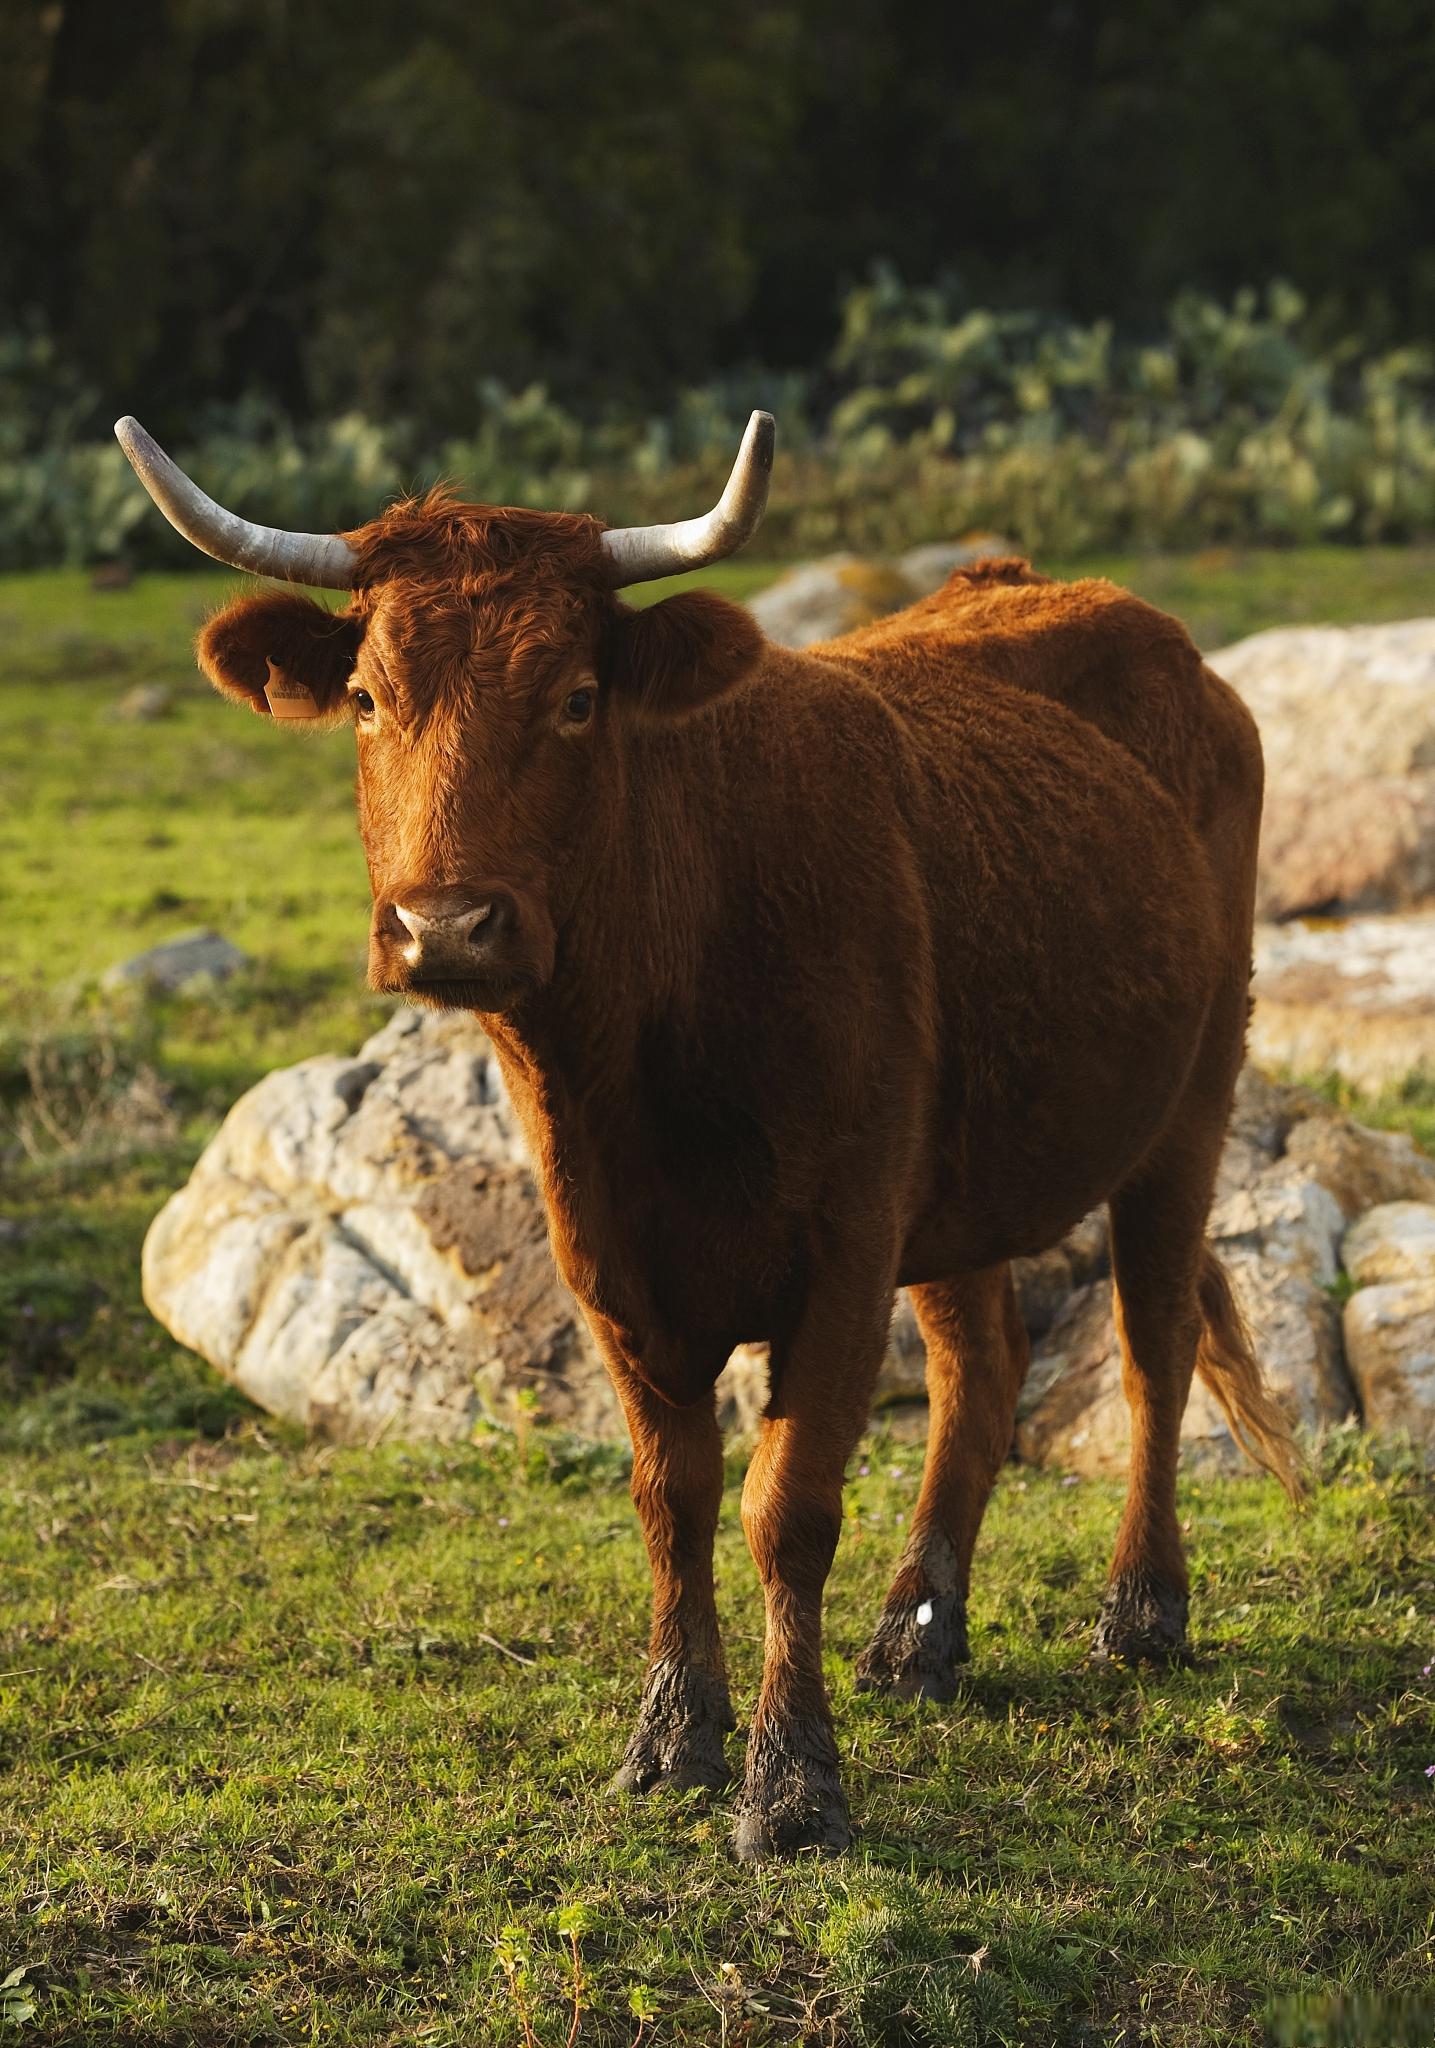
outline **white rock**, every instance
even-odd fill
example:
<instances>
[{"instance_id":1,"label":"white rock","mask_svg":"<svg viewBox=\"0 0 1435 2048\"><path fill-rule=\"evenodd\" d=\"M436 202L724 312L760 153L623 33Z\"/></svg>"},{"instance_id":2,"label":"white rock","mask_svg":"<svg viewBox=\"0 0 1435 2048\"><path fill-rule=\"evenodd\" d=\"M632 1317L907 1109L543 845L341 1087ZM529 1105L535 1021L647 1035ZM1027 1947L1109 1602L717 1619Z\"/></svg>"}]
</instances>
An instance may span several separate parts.
<instances>
[{"instance_id":1,"label":"white rock","mask_svg":"<svg viewBox=\"0 0 1435 2048\"><path fill-rule=\"evenodd\" d=\"M1250 1038L1252 1058L1295 1075L1333 1073L1371 1095L1412 1077L1435 1077L1435 912L1422 913L1293 923L1258 928L1255 952L1255 1005Z\"/></svg>"},{"instance_id":2,"label":"white rock","mask_svg":"<svg viewBox=\"0 0 1435 2048\"><path fill-rule=\"evenodd\" d=\"M593 1436L621 1428L617 1404L576 1309L552 1270L541 1206L491 1051L474 1020L402 1013L351 1059L323 1056L269 1076L237 1103L185 1186L161 1211L145 1240L144 1296L157 1317L267 1409L335 1436L368 1441L381 1434L463 1436L489 1405L502 1417L518 1389L537 1389L545 1413Z\"/></svg>"},{"instance_id":3,"label":"white rock","mask_svg":"<svg viewBox=\"0 0 1435 2048\"><path fill-rule=\"evenodd\" d=\"M156 721L167 716L173 707L173 691L164 684L137 684L123 694L114 704L111 715L116 721L139 723Z\"/></svg>"},{"instance_id":4,"label":"white rock","mask_svg":"<svg viewBox=\"0 0 1435 2048\"><path fill-rule=\"evenodd\" d=\"M1211 666L1241 692L1260 726L1267 767L1260 889L1262 916L1275 917L1330 907L1387 908L1415 902L1435 891L1435 618L1374 626L1282 628L1261 633L1209 656Z\"/></svg>"},{"instance_id":5,"label":"white rock","mask_svg":"<svg viewBox=\"0 0 1435 2048\"><path fill-rule=\"evenodd\" d=\"M1357 1387L1367 1428L1385 1435L1407 1435L1431 1457L1435 1459L1435 1276L1366 1286L1349 1298L1344 1311L1345 1348L1351 1374Z\"/></svg>"},{"instance_id":6,"label":"white rock","mask_svg":"<svg viewBox=\"0 0 1435 2048\"><path fill-rule=\"evenodd\" d=\"M800 647L841 635L901 608L921 593L891 564L868 561L844 552L788 570L779 580L751 601L750 608L768 639L783 646Z\"/></svg>"},{"instance_id":7,"label":"white rock","mask_svg":"<svg viewBox=\"0 0 1435 2048\"><path fill-rule=\"evenodd\" d=\"M1296 1272L1320 1286L1333 1285L1337 1271L1337 1249L1345 1227L1345 1218L1337 1199L1303 1167L1283 1159L1263 1168L1250 1184L1216 1201L1207 1232L1218 1245L1254 1250L1274 1268Z\"/></svg>"},{"instance_id":8,"label":"white rock","mask_svg":"<svg viewBox=\"0 0 1435 2048\"><path fill-rule=\"evenodd\" d=\"M939 588L953 570L988 557L1010 555L1012 545L994 534L978 534L956 541L927 544L911 549L892 562L840 552L790 569L749 604L768 638L781 645L800 647L839 636L893 612Z\"/></svg>"},{"instance_id":9,"label":"white rock","mask_svg":"<svg viewBox=\"0 0 1435 2048\"><path fill-rule=\"evenodd\" d=\"M251 964L250 956L217 933L207 929L180 934L108 969L102 978L103 985L109 988L135 983L175 991L205 979L223 981Z\"/></svg>"},{"instance_id":10,"label":"white rock","mask_svg":"<svg viewBox=\"0 0 1435 2048\"><path fill-rule=\"evenodd\" d=\"M1268 773L1279 786L1289 778L1335 781L1422 772L1435 766L1435 617L1350 627L1281 627L1263 631L1209 655L1210 665L1242 694L1261 726Z\"/></svg>"},{"instance_id":11,"label":"white rock","mask_svg":"<svg viewBox=\"0 0 1435 2048\"><path fill-rule=\"evenodd\" d=\"M1323 1100L1292 1090L1288 1099L1301 1104L1303 1114L1290 1127L1285 1140L1285 1159L1309 1172L1335 1198L1347 1222L1379 1203L1404 1200L1435 1201L1435 1163L1407 1133L1365 1127L1336 1112Z\"/></svg>"},{"instance_id":12,"label":"white rock","mask_svg":"<svg viewBox=\"0 0 1435 2048\"><path fill-rule=\"evenodd\" d=\"M957 568L968 567L981 560L1008 557L1020 552L1010 541L994 533L980 533L959 540L921 544L906 551L896 559L896 567L917 595L923 595L938 589Z\"/></svg>"},{"instance_id":13,"label":"white rock","mask_svg":"<svg viewBox=\"0 0 1435 2048\"><path fill-rule=\"evenodd\" d=\"M1358 1288L1390 1282L1435 1280L1435 1204L1403 1200L1371 1208L1345 1235L1341 1255L1347 1272Z\"/></svg>"}]
</instances>

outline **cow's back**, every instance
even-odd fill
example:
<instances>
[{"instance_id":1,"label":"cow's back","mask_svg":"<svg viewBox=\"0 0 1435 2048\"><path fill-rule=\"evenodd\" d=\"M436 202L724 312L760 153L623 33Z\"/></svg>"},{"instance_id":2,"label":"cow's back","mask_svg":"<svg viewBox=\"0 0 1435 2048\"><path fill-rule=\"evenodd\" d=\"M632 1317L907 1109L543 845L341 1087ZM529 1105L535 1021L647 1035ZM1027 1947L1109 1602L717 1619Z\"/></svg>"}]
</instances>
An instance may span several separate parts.
<instances>
[{"instance_id":1,"label":"cow's back","mask_svg":"<svg viewBox=\"0 0 1435 2048\"><path fill-rule=\"evenodd\" d=\"M1237 694L1208 668L1181 623L1103 578L1061 583L1039 575L1024 561L1010 558L956 571L938 591L904 610L817 649L858 665L873 688L921 727L957 692L978 698L988 685L1011 687L1056 701L1123 747L1176 799L1201 838L1208 842L1230 828L1232 810L1259 813L1261 790L1260 748L1253 721Z\"/></svg>"}]
</instances>

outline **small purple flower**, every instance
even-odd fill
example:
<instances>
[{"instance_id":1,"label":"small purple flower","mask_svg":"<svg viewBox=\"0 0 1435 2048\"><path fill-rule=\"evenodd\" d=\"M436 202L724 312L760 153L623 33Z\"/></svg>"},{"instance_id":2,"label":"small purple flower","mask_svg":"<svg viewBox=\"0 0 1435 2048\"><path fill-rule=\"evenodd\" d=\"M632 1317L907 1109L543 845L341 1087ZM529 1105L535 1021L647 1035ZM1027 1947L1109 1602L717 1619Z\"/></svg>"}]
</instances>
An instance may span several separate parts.
<instances>
[{"instance_id":1,"label":"small purple flower","mask_svg":"<svg viewBox=\"0 0 1435 2048\"><path fill-rule=\"evenodd\" d=\"M1069 1474L1064 1476L1061 1483L1065 1486L1073 1486L1079 1483L1079 1475L1073 1474Z\"/></svg>"},{"instance_id":2,"label":"small purple flower","mask_svg":"<svg viewBox=\"0 0 1435 2048\"><path fill-rule=\"evenodd\" d=\"M506 1515L497 1517L497 1525L499 1529L506 1529L509 1525L509 1519Z\"/></svg>"},{"instance_id":3,"label":"small purple flower","mask_svg":"<svg viewBox=\"0 0 1435 2048\"><path fill-rule=\"evenodd\" d=\"M1435 1778L1435 1762L1425 1767L1424 1775L1428 1778Z\"/></svg>"},{"instance_id":4,"label":"small purple flower","mask_svg":"<svg viewBox=\"0 0 1435 2048\"><path fill-rule=\"evenodd\" d=\"M864 1478L870 1475L870 1467L868 1463L864 1462L858 1467L858 1476Z\"/></svg>"},{"instance_id":5,"label":"small purple flower","mask_svg":"<svg viewBox=\"0 0 1435 2048\"><path fill-rule=\"evenodd\" d=\"M1432 1671L1435 1670L1435 1659L1425 1665L1422 1669L1421 1677L1429 1677Z\"/></svg>"}]
</instances>

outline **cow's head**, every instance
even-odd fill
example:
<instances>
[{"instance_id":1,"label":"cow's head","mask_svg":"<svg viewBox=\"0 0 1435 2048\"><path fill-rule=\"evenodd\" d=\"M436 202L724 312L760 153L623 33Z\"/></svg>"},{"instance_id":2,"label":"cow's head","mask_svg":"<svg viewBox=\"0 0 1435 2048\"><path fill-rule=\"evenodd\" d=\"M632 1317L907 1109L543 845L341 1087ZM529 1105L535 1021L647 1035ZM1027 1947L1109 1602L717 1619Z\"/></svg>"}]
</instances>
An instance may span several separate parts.
<instances>
[{"instance_id":1,"label":"cow's head","mask_svg":"<svg viewBox=\"0 0 1435 2048\"><path fill-rule=\"evenodd\" d=\"M590 517L466 506L440 494L401 504L350 536L292 534L249 525L207 499L131 419L116 427L123 448L164 515L202 550L234 567L350 591L347 609L331 611L292 589L238 596L199 635L199 662L221 693L264 716L307 727L351 721L356 733L358 817L374 894L369 974L373 985L443 1007L506 1010L551 977L561 930L586 888L601 887L606 835L619 831L625 781L625 733L635 725L680 720L739 683L758 660L762 637L748 615L709 592L687 592L640 611L619 602L618 588L704 565L736 550L754 530L765 506L775 432L769 415L754 414L723 500L707 517L660 528L606 529Z\"/></svg>"}]
</instances>

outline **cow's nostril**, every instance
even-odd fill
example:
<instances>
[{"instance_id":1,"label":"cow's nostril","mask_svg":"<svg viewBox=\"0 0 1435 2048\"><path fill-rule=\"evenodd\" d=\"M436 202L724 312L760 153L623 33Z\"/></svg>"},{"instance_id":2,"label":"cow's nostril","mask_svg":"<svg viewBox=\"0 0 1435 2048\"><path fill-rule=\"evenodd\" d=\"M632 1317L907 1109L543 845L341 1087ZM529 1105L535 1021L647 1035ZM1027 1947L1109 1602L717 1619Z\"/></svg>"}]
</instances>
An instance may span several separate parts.
<instances>
[{"instance_id":1,"label":"cow's nostril","mask_svg":"<svg viewBox=\"0 0 1435 2048\"><path fill-rule=\"evenodd\" d=\"M481 897L460 895L452 891L413 890L390 902L379 918L379 929L415 972L461 975L474 956L490 953L501 936L506 936L515 919L515 907L505 891Z\"/></svg>"},{"instance_id":2,"label":"cow's nostril","mask_svg":"<svg viewBox=\"0 0 1435 2048\"><path fill-rule=\"evenodd\" d=\"M526 983L535 973L528 907L519 889L478 878L464 886L403 882L376 894L371 930L371 973L376 986L404 992L420 1000L454 1004Z\"/></svg>"}]
</instances>

